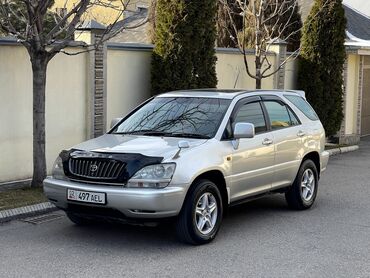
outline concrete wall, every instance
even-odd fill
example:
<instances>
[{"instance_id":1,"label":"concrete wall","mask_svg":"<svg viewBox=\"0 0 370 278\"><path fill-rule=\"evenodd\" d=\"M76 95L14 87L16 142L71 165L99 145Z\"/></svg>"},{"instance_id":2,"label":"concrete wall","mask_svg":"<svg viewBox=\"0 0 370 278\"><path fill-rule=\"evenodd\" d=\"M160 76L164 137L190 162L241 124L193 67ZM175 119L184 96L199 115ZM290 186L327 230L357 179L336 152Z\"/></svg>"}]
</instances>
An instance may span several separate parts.
<instances>
[{"instance_id":1,"label":"concrete wall","mask_svg":"<svg viewBox=\"0 0 370 278\"><path fill-rule=\"evenodd\" d=\"M139 104L150 97L150 73L151 47L142 48L116 45L108 47L107 60L107 127L109 128L112 119L122 117Z\"/></svg>"},{"instance_id":2,"label":"concrete wall","mask_svg":"<svg viewBox=\"0 0 370 278\"><path fill-rule=\"evenodd\" d=\"M297 69L298 65L298 61L297 59L291 60L289 60L285 66L285 79L284 81L285 85L285 89L292 89L292 90L297 88L297 78L298 73Z\"/></svg>"},{"instance_id":3,"label":"concrete wall","mask_svg":"<svg viewBox=\"0 0 370 278\"><path fill-rule=\"evenodd\" d=\"M26 50L20 45L0 41L0 93L1 97L0 108L0 183L30 178L32 174L32 80L31 67ZM92 69L90 55L86 53L74 56L58 55L50 62L47 74L46 115L46 145L47 165L50 170L56 157L61 150L72 146L88 138L88 104L92 94L91 87L91 75ZM107 52L107 62L106 123L108 128L113 118L124 116L131 110L150 96L150 65L152 46L109 44ZM246 75L242 56L235 50L226 50L218 49L217 54L218 88L230 88L251 89L255 88L255 81ZM287 69L292 72L285 75L285 82L291 89L294 83L294 63L287 65ZM263 88L269 89L274 87L274 77L269 77L262 82ZM247 58L253 69L253 58L252 54ZM272 53L269 60L274 63L276 57ZM70 52L79 50L75 48L67 50Z\"/></svg>"},{"instance_id":4,"label":"concrete wall","mask_svg":"<svg viewBox=\"0 0 370 278\"><path fill-rule=\"evenodd\" d=\"M0 108L0 182L29 178L32 174L32 80L31 67L27 52L22 46L12 45L0 45L0 93L1 97ZM85 54L75 56L57 55L49 64L47 79L46 112L46 149L47 163L49 170L58 153L63 149L82 141L86 139L86 65Z\"/></svg>"},{"instance_id":5,"label":"concrete wall","mask_svg":"<svg viewBox=\"0 0 370 278\"><path fill-rule=\"evenodd\" d=\"M345 115L345 134L348 135L357 133L357 107L358 103L357 102L359 90L359 69L360 55L351 54L347 56L347 68L346 85L344 113Z\"/></svg>"},{"instance_id":6,"label":"concrete wall","mask_svg":"<svg viewBox=\"0 0 370 278\"><path fill-rule=\"evenodd\" d=\"M247 75L244 62L243 57L238 50L234 49L219 49L217 52L217 62L216 69L218 80L218 88L222 89L223 88L251 89L255 89L255 80ZM272 76L268 78L262 80L262 87L265 89L270 89L274 88L274 77ZM254 59L253 52L250 52L247 58L248 64L250 67L252 72L254 73ZM272 53L269 57L271 63L274 64L275 62L275 57Z\"/></svg>"}]
</instances>

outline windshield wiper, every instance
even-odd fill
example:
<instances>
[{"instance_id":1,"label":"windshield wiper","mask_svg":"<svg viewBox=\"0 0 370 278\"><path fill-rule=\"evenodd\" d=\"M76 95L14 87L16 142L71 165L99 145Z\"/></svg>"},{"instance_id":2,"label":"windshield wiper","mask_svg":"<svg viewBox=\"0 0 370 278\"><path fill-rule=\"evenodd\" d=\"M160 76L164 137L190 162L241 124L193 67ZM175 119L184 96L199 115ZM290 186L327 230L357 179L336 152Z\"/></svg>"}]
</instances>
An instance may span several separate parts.
<instances>
[{"instance_id":1,"label":"windshield wiper","mask_svg":"<svg viewBox=\"0 0 370 278\"><path fill-rule=\"evenodd\" d=\"M146 135L157 135L162 136L160 135L167 134L165 132L153 130L133 130L135 131L119 132L113 134L131 135L129 134Z\"/></svg>"},{"instance_id":2,"label":"windshield wiper","mask_svg":"<svg viewBox=\"0 0 370 278\"><path fill-rule=\"evenodd\" d=\"M191 133L169 133L171 134L167 136L174 137L178 137L189 138L206 139L210 139L211 137L206 135Z\"/></svg>"},{"instance_id":3,"label":"windshield wiper","mask_svg":"<svg viewBox=\"0 0 370 278\"><path fill-rule=\"evenodd\" d=\"M139 133L135 133L137 134L151 136L168 136L172 133L167 132L152 130L145 130Z\"/></svg>"},{"instance_id":4,"label":"windshield wiper","mask_svg":"<svg viewBox=\"0 0 370 278\"><path fill-rule=\"evenodd\" d=\"M134 130L136 131L132 131L116 133L115 134L129 135L131 134L136 135L155 136L174 137L188 138L205 139L210 139L210 136L199 134L192 133L188 133L174 132L175 133L161 131L153 130Z\"/></svg>"}]
</instances>

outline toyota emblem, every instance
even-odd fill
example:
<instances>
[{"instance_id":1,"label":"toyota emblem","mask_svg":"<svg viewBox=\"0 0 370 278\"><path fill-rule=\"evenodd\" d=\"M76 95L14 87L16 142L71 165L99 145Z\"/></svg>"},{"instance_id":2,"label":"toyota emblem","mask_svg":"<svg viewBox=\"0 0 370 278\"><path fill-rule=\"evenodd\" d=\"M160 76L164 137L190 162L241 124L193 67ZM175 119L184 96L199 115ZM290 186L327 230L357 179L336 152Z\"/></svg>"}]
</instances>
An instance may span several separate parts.
<instances>
[{"instance_id":1,"label":"toyota emblem","mask_svg":"<svg viewBox=\"0 0 370 278\"><path fill-rule=\"evenodd\" d=\"M98 170L98 166L95 164L90 166L90 171L92 172L96 172Z\"/></svg>"}]
</instances>

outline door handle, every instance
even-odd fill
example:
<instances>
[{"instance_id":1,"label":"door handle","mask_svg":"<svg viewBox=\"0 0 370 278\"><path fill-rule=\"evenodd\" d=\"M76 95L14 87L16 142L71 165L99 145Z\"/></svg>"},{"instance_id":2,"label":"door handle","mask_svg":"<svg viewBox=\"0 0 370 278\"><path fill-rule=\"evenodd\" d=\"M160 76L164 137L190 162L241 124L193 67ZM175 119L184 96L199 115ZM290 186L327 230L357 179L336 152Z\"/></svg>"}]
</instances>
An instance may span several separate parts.
<instances>
[{"instance_id":1,"label":"door handle","mask_svg":"<svg viewBox=\"0 0 370 278\"><path fill-rule=\"evenodd\" d=\"M301 131L298 131L297 135L298 137L302 137L306 135L304 131L300 130Z\"/></svg>"},{"instance_id":2,"label":"door handle","mask_svg":"<svg viewBox=\"0 0 370 278\"><path fill-rule=\"evenodd\" d=\"M273 142L274 141L268 138L265 138L262 142L262 144L267 146L272 144Z\"/></svg>"}]
</instances>

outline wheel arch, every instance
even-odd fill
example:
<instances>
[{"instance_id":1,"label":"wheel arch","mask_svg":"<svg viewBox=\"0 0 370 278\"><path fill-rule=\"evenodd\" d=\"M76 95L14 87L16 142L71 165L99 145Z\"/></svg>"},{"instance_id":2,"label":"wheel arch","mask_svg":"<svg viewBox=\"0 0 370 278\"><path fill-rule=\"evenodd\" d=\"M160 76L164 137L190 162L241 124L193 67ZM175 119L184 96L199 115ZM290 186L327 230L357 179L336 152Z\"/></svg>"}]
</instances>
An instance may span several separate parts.
<instances>
[{"instance_id":1,"label":"wheel arch","mask_svg":"<svg viewBox=\"0 0 370 278\"><path fill-rule=\"evenodd\" d=\"M229 202L229 198L227 188L226 181L224 177L224 174L219 170L213 169L215 170L208 170L204 172L197 175L193 180L189 188L188 188L186 196L184 202L184 204L186 200L191 189L194 185L196 181L200 180L205 179L212 181L217 186L220 191L223 206L224 210L228 207Z\"/></svg>"},{"instance_id":2,"label":"wheel arch","mask_svg":"<svg viewBox=\"0 0 370 278\"><path fill-rule=\"evenodd\" d=\"M301 165L305 160L309 160L313 161L317 169L318 177L319 179L320 177L321 169L320 156L318 152L317 151L313 151L308 153L303 157Z\"/></svg>"}]
</instances>

